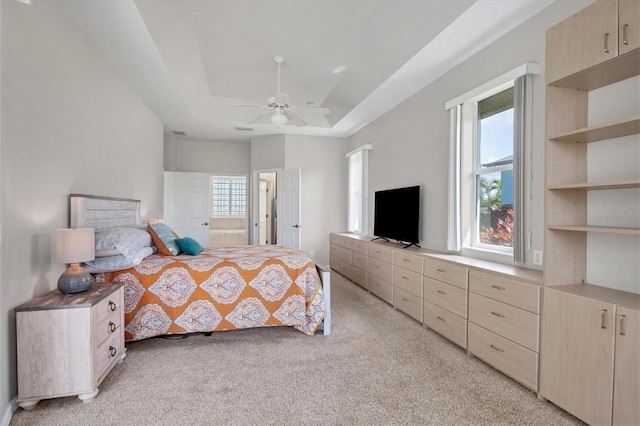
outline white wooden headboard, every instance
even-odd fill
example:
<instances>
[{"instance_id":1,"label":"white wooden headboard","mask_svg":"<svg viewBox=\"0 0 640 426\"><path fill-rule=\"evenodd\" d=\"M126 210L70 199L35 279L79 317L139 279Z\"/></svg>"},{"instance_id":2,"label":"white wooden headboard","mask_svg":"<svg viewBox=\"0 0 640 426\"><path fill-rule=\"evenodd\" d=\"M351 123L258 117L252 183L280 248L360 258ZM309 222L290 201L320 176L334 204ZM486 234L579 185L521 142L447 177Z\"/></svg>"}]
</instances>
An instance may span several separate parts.
<instances>
[{"instance_id":1,"label":"white wooden headboard","mask_svg":"<svg viewBox=\"0 0 640 426\"><path fill-rule=\"evenodd\" d=\"M129 225L135 225L140 224L140 200L77 194L70 194L70 224L71 228L93 228L97 229Z\"/></svg>"}]
</instances>

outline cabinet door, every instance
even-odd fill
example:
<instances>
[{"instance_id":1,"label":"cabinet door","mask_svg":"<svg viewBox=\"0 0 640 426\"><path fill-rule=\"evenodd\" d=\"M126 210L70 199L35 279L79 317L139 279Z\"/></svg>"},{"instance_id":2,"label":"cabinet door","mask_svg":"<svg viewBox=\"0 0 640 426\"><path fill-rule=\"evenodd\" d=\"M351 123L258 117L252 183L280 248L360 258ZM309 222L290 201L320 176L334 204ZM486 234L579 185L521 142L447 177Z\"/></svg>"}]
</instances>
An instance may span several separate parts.
<instances>
[{"instance_id":1,"label":"cabinet door","mask_svg":"<svg viewBox=\"0 0 640 426\"><path fill-rule=\"evenodd\" d=\"M550 83L577 72L618 56L618 18L617 1L607 0L600 0L560 23L548 29L546 35L546 82Z\"/></svg>"},{"instance_id":2,"label":"cabinet door","mask_svg":"<svg viewBox=\"0 0 640 426\"><path fill-rule=\"evenodd\" d=\"M640 47L640 1L636 0L619 0L619 54L625 53Z\"/></svg>"},{"instance_id":3,"label":"cabinet door","mask_svg":"<svg viewBox=\"0 0 640 426\"><path fill-rule=\"evenodd\" d=\"M614 305L578 296L559 290L544 288L543 321L540 394L544 397L589 424L600 425L611 424L613 384L614 340L615 334L614 313Z\"/></svg>"},{"instance_id":4,"label":"cabinet door","mask_svg":"<svg viewBox=\"0 0 640 426\"><path fill-rule=\"evenodd\" d=\"M613 425L640 425L640 404L638 400L640 393L640 362L638 355L640 348L640 312L620 307L617 307L616 320L615 370L614 381Z\"/></svg>"}]
</instances>

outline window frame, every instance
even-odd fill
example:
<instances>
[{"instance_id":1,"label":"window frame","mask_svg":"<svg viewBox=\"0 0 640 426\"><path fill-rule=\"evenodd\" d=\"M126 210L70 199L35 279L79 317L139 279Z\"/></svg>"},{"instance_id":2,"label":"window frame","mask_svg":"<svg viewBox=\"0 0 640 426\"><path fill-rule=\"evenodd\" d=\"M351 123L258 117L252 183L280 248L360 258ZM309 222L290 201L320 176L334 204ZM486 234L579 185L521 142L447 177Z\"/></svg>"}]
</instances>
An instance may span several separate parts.
<instances>
[{"instance_id":1,"label":"window frame","mask_svg":"<svg viewBox=\"0 0 640 426\"><path fill-rule=\"evenodd\" d=\"M366 235L368 231L368 170L369 152L372 148L371 144L366 144L353 150L346 154L348 171L348 186L347 190L348 194L347 219L347 231L357 234ZM360 170L352 171L352 158L356 155L362 155L361 166ZM355 173L359 175L360 184L356 191L359 195L354 197L354 192L352 186L352 177ZM355 214L360 224L358 227L353 227L352 218L354 214L353 208L358 210Z\"/></svg>"}]
</instances>

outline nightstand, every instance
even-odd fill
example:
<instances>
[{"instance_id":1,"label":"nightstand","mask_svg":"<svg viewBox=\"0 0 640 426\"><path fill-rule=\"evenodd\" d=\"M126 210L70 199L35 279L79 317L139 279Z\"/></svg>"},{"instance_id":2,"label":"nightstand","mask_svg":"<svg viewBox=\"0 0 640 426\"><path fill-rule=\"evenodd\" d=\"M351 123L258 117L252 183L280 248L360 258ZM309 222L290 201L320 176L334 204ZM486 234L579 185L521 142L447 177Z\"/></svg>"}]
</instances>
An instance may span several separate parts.
<instances>
[{"instance_id":1,"label":"nightstand","mask_svg":"<svg viewBox=\"0 0 640 426\"><path fill-rule=\"evenodd\" d=\"M98 393L98 386L116 364L122 362L126 355L124 344L124 283L93 283L87 292L75 294L64 294L56 290L28 302L16 308L18 405L26 410L32 410L40 400L44 399L77 395L83 402L90 402Z\"/></svg>"}]
</instances>

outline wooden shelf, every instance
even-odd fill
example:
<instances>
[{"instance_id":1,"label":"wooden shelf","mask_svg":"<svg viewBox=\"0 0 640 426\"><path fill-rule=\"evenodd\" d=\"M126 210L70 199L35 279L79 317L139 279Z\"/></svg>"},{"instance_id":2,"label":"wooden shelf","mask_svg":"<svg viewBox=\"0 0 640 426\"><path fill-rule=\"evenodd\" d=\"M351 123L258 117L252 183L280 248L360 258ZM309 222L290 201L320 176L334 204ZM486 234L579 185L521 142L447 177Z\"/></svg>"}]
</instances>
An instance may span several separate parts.
<instances>
[{"instance_id":1,"label":"wooden shelf","mask_svg":"<svg viewBox=\"0 0 640 426\"><path fill-rule=\"evenodd\" d=\"M600 125L578 129L548 138L553 141L564 142L594 142L632 135L640 133L640 116L638 116Z\"/></svg>"},{"instance_id":2,"label":"wooden shelf","mask_svg":"<svg viewBox=\"0 0 640 426\"><path fill-rule=\"evenodd\" d=\"M636 76L640 74L640 49L636 49L623 55L618 56L610 60L569 76L547 84L553 86L584 91L588 91L603 87Z\"/></svg>"},{"instance_id":3,"label":"wooden shelf","mask_svg":"<svg viewBox=\"0 0 640 426\"><path fill-rule=\"evenodd\" d=\"M580 284L573 283L569 284L552 284L547 287L560 291L570 293L575 295L614 304L626 307L630 309L640 310L640 295L619 290L588 283Z\"/></svg>"},{"instance_id":4,"label":"wooden shelf","mask_svg":"<svg viewBox=\"0 0 640 426\"><path fill-rule=\"evenodd\" d=\"M636 228L630 228L614 227L602 226L580 225L548 225L546 229L553 230L579 232L606 233L610 234L633 235L640 235L640 229Z\"/></svg>"},{"instance_id":5,"label":"wooden shelf","mask_svg":"<svg viewBox=\"0 0 640 426\"><path fill-rule=\"evenodd\" d=\"M551 185L546 189L553 190L596 190L617 189L640 188L640 180L636 180L634 181L621 181L617 182L597 183L598 182L590 183L577 183L569 184Z\"/></svg>"}]
</instances>

